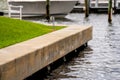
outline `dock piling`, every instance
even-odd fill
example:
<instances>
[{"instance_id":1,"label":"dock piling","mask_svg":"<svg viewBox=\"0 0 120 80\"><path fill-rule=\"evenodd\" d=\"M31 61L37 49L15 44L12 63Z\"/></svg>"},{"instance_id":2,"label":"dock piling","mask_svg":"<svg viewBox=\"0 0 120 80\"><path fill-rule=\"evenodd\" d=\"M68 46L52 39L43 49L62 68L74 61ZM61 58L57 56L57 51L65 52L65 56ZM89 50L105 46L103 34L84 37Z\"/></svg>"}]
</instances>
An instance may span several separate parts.
<instances>
[{"instance_id":1,"label":"dock piling","mask_svg":"<svg viewBox=\"0 0 120 80\"><path fill-rule=\"evenodd\" d=\"M85 0L85 17L87 18L89 15L89 0Z\"/></svg>"},{"instance_id":2,"label":"dock piling","mask_svg":"<svg viewBox=\"0 0 120 80\"><path fill-rule=\"evenodd\" d=\"M50 19L50 7L49 9L50 5L50 1L48 0L46 2L46 18L49 23Z\"/></svg>"},{"instance_id":3,"label":"dock piling","mask_svg":"<svg viewBox=\"0 0 120 80\"><path fill-rule=\"evenodd\" d=\"M112 0L109 0L108 9L108 21L111 25L112 19Z\"/></svg>"}]
</instances>

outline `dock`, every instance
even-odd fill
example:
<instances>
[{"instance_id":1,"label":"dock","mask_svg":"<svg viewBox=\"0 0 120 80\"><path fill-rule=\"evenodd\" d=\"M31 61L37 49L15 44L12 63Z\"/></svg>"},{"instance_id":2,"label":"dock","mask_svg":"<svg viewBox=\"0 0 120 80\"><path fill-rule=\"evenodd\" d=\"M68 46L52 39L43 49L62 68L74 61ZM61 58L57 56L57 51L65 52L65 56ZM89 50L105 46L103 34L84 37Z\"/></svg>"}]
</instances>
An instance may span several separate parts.
<instances>
[{"instance_id":1,"label":"dock","mask_svg":"<svg viewBox=\"0 0 120 80\"><path fill-rule=\"evenodd\" d=\"M89 6L90 12L97 12L95 11L100 12L107 12L108 10L108 6L109 0L89 0ZM85 8L84 4L84 0L79 0L78 2L74 7L73 12L78 12L76 11L80 12L84 12L84 8ZM120 12L119 9L120 11L120 0L113 0L112 3L112 7L115 12L118 13ZM116 2L115 3L115 1L116 1Z\"/></svg>"},{"instance_id":2,"label":"dock","mask_svg":"<svg viewBox=\"0 0 120 80\"><path fill-rule=\"evenodd\" d=\"M10 46L2 49L0 49L0 80L22 80L33 74L38 71L54 62L59 59L63 57L72 51L87 43L88 41L92 39L92 26L79 26L73 25L66 28L56 31L52 32L42 36L26 41Z\"/></svg>"}]
</instances>

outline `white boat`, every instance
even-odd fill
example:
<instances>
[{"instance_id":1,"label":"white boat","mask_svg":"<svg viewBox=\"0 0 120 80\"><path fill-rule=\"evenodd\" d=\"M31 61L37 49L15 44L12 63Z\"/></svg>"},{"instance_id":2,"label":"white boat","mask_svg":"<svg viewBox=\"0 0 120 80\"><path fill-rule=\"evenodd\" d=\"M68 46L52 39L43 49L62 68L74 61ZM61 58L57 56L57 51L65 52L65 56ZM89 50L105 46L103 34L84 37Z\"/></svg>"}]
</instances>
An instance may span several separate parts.
<instances>
[{"instance_id":1,"label":"white boat","mask_svg":"<svg viewBox=\"0 0 120 80\"><path fill-rule=\"evenodd\" d=\"M45 15L46 13L46 0L8 0L8 3L12 5L19 6L17 5L22 5L23 7L23 9L22 12L23 10L22 14L25 15ZM71 11L78 0L50 0L50 14L53 15L65 15L69 13Z\"/></svg>"}]
</instances>

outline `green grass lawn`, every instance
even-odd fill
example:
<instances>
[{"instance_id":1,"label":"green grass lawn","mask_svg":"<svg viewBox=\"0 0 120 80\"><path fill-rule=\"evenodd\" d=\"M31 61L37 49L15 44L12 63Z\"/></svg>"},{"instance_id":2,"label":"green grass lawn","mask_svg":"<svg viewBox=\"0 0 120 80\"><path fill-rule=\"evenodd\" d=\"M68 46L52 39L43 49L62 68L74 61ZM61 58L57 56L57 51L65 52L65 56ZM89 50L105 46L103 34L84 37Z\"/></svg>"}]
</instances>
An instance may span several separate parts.
<instances>
[{"instance_id":1,"label":"green grass lawn","mask_svg":"<svg viewBox=\"0 0 120 80\"><path fill-rule=\"evenodd\" d=\"M49 26L41 24L34 23L27 21L22 20L12 19L5 17L0 17L0 48L3 48L10 45L24 41L35 37L40 36L42 35L53 31L53 27L51 26ZM62 26L56 26L55 29L57 30L65 27Z\"/></svg>"}]
</instances>

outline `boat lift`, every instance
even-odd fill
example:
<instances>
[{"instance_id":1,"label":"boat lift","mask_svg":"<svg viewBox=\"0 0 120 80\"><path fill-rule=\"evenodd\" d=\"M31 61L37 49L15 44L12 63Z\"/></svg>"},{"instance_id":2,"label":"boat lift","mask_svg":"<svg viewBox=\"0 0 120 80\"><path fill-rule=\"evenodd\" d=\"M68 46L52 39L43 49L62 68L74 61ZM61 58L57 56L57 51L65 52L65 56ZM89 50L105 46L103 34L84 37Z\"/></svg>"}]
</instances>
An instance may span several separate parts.
<instances>
[{"instance_id":1,"label":"boat lift","mask_svg":"<svg viewBox=\"0 0 120 80\"><path fill-rule=\"evenodd\" d=\"M108 9L109 0L88 0L89 4L88 2L89 6L89 10L94 10L92 11L96 10L100 10L107 11ZM120 11L120 0L112 0L112 10L113 8L114 12L118 12L119 9ZM83 9L84 11L85 4L85 0L78 0L78 4L80 4L74 7L76 10Z\"/></svg>"}]
</instances>

